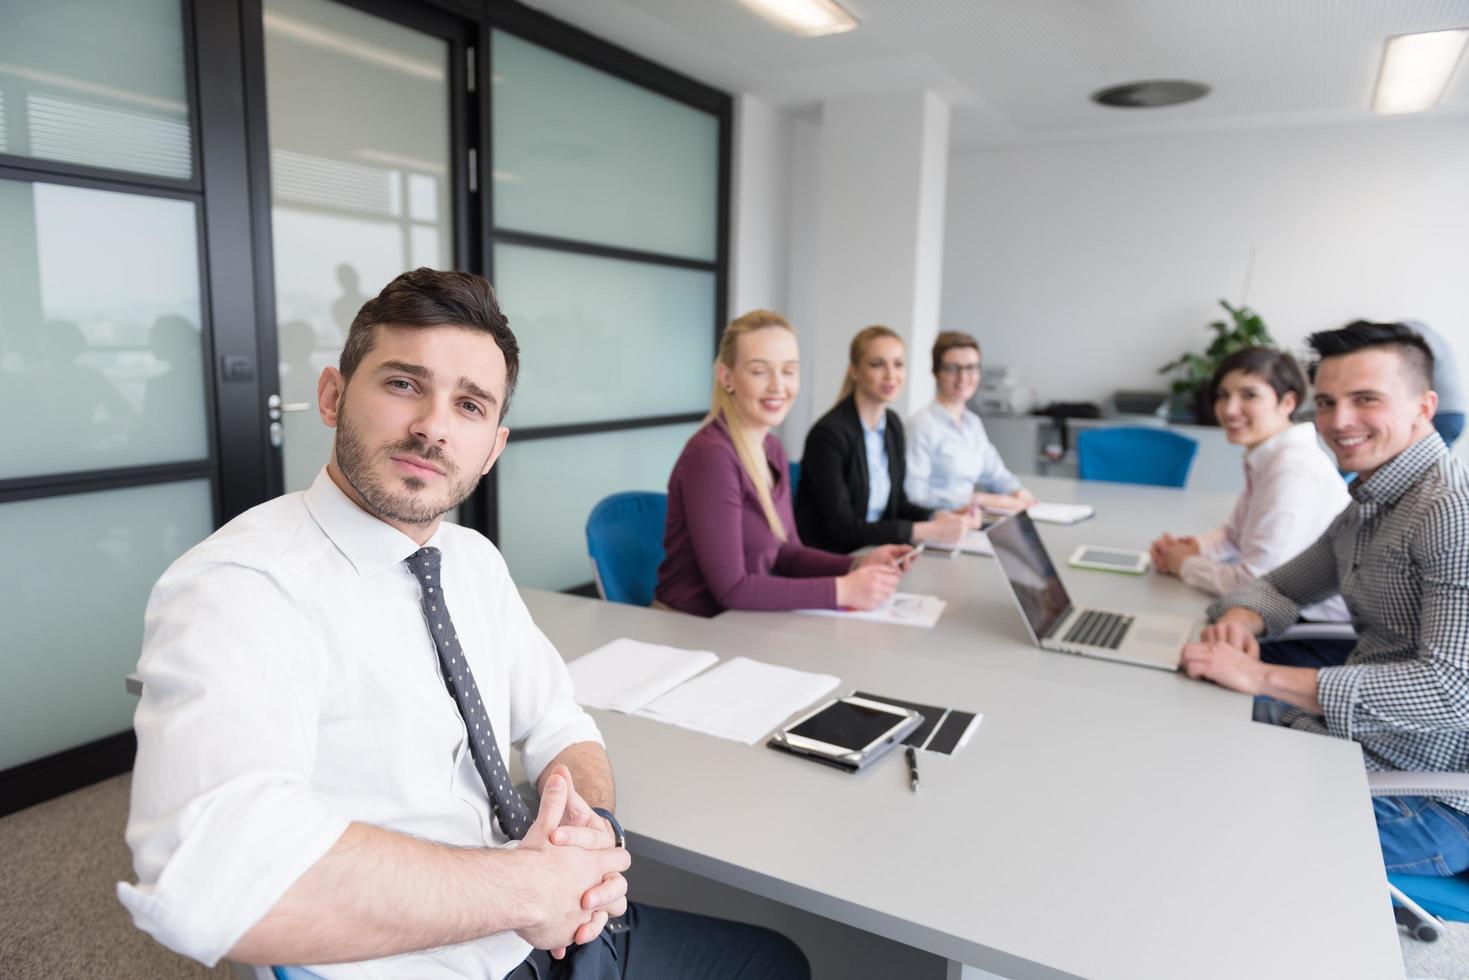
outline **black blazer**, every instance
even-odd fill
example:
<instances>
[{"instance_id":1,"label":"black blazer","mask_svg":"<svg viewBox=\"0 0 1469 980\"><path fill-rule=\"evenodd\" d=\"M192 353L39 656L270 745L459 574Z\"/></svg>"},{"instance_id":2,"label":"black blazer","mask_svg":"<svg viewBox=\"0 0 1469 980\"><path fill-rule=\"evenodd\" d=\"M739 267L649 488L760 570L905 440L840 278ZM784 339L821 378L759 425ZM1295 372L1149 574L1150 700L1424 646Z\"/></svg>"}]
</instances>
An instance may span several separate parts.
<instances>
[{"instance_id":1,"label":"black blazer","mask_svg":"<svg viewBox=\"0 0 1469 980\"><path fill-rule=\"evenodd\" d=\"M887 409L885 437L891 492L881 519L870 523L866 520L869 486L864 434L853 396L846 397L816 422L806 437L795 509L798 533L804 544L843 554L868 545L910 542L915 521L929 520L932 512L908 502L903 486L906 473L904 428L897 414Z\"/></svg>"}]
</instances>

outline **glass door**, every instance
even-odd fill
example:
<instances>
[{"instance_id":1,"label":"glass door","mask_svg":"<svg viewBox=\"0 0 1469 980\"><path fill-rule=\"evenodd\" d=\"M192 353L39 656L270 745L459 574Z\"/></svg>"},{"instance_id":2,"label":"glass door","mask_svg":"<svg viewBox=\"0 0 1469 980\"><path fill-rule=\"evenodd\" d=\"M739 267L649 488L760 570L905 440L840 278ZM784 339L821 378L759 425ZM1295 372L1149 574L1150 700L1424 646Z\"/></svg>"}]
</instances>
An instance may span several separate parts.
<instances>
[{"instance_id":1,"label":"glass door","mask_svg":"<svg viewBox=\"0 0 1469 980\"><path fill-rule=\"evenodd\" d=\"M336 363L352 320L361 305L400 272L416 267L455 268L468 260L455 251L456 176L468 173L456 152L456 95L470 57L460 24L435 22L421 9L406 10L414 27L331 0L264 0L262 7L269 155L272 261L278 384L268 406L272 442L280 452L281 475L276 488L287 492L307 488L329 457L332 434L317 415L315 389L322 368Z\"/></svg>"}]
</instances>

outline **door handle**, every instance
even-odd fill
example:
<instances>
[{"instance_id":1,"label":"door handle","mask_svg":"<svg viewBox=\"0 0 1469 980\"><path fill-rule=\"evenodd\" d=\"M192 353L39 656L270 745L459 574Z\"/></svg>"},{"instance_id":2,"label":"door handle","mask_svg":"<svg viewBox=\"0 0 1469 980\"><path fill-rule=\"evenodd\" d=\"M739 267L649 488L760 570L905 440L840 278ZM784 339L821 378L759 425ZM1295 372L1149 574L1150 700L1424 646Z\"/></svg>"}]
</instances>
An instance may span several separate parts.
<instances>
[{"instance_id":1,"label":"door handle","mask_svg":"<svg viewBox=\"0 0 1469 980\"><path fill-rule=\"evenodd\" d=\"M279 421L284 413L303 412L308 411L314 406L309 402L284 403L279 394L272 394L267 399L268 418L272 421Z\"/></svg>"}]
</instances>

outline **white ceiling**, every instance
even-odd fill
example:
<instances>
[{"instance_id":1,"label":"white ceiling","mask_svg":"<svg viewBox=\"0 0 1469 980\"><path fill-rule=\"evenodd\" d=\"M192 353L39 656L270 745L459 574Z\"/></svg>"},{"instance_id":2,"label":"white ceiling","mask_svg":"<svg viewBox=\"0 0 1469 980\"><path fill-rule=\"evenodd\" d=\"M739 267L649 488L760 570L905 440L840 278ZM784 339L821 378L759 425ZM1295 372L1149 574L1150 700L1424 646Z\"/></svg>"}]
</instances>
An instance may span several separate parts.
<instances>
[{"instance_id":1,"label":"white ceiling","mask_svg":"<svg viewBox=\"0 0 1469 980\"><path fill-rule=\"evenodd\" d=\"M1372 121L1369 103L1385 38L1393 34L1469 26L1469 0L851 0L842 0L863 22L851 33L804 40L770 26L736 0L529 0L534 7L728 92L751 92L783 107L805 106L833 96L922 88L940 91L953 105L952 140L959 147L1273 126ZM1180 78L1204 82L1214 90L1207 98L1189 105L1149 110L1111 110L1089 102L1089 93L1105 86L1150 78ZM1469 115L1469 66L1462 64L1436 114Z\"/></svg>"}]
</instances>

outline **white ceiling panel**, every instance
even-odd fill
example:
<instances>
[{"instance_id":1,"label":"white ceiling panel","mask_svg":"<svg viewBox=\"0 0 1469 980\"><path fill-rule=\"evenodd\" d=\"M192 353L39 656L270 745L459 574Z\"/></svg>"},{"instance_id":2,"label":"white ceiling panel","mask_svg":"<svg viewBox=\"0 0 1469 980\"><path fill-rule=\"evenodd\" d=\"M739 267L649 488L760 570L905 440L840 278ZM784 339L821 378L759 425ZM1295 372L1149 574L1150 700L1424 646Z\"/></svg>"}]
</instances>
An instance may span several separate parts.
<instances>
[{"instance_id":1,"label":"white ceiling panel","mask_svg":"<svg viewBox=\"0 0 1469 980\"><path fill-rule=\"evenodd\" d=\"M1385 38L1394 34L1469 26L1469 0L851 0L843 3L863 20L861 28L846 34L803 40L772 27L736 0L532 0L534 7L727 91L754 93L782 106L801 106L830 97L924 87L943 93L954 106L953 135L959 146L1372 120L1370 99ZM1154 110L1116 110L1094 105L1087 96L1102 87L1151 78L1181 78L1208 84L1212 94L1197 103ZM1469 115L1469 68L1462 63L1437 113Z\"/></svg>"}]
</instances>

